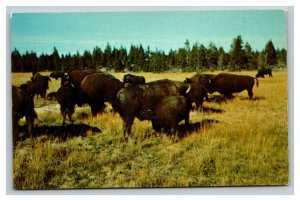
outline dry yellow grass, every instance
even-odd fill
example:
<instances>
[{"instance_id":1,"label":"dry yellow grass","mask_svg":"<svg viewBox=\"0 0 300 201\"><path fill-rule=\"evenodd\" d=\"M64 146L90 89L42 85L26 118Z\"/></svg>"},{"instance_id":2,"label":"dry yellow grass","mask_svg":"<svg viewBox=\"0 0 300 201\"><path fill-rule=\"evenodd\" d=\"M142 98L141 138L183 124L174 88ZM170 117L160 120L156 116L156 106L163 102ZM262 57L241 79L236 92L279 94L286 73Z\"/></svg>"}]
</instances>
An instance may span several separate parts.
<instances>
[{"instance_id":1,"label":"dry yellow grass","mask_svg":"<svg viewBox=\"0 0 300 201\"><path fill-rule=\"evenodd\" d=\"M182 139L173 139L164 135L157 137L149 121L140 121L135 119L132 130L135 141L134 145L123 141L122 122L118 114L108 112L91 117L89 107L77 108L74 116L76 125L82 123L102 129L100 134L89 131L83 136L70 136L66 139L62 139L58 136L49 136L49 132L35 137L35 147L31 148L30 138L18 143L13 155L14 165L13 177L14 189L54 189L77 188L150 187L209 186L274 185L286 185L288 181L288 109L287 72L273 72L273 78L259 78L259 87L253 86L254 100L249 102L247 92L235 94L235 98L224 103L204 102L206 108L221 110L223 113L191 111L190 120L192 124L201 122L201 129L191 132ZM61 124L62 119L58 108L48 113L38 113L37 126L56 126ZM183 80L195 73L143 73L147 81L167 78L175 80ZM30 78L31 74L13 74L12 79L13 84L18 85ZM50 86L49 92L57 90L60 81L52 80ZM56 103L35 99L36 107ZM239 74L255 75L255 71L237 72ZM124 73L113 73L117 78L122 79ZM87 118L82 118L83 114L88 114Z\"/></svg>"}]
</instances>

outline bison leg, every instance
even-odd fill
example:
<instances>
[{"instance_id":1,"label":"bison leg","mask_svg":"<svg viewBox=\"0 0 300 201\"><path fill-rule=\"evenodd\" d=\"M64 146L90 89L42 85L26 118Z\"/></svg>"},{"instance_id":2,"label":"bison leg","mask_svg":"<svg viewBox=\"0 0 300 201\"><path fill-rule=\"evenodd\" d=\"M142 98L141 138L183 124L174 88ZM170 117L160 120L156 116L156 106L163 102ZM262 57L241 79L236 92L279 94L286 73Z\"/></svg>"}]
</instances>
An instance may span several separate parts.
<instances>
[{"instance_id":1,"label":"bison leg","mask_svg":"<svg viewBox=\"0 0 300 201\"><path fill-rule=\"evenodd\" d=\"M35 118L26 116L26 121L28 134L29 134L31 139L32 147L34 146L34 143L32 134L33 130L33 125L34 119Z\"/></svg>"},{"instance_id":2,"label":"bison leg","mask_svg":"<svg viewBox=\"0 0 300 201\"><path fill-rule=\"evenodd\" d=\"M200 113L203 107L203 100L199 99L198 98L195 102L196 106L196 108Z\"/></svg>"},{"instance_id":3,"label":"bison leg","mask_svg":"<svg viewBox=\"0 0 300 201\"><path fill-rule=\"evenodd\" d=\"M19 131L18 123L18 119L15 114L13 117L13 146L17 145L16 144L17 139Z\"/></svg>"},{"instance_id":4,"label":"bison leg","mask_svg":"<svg viewBox=\"0 0 300 201\"><path fill-rule=\"evenodd\" d=\"M129 118L128 117L125 121L124 119L124 123L123 125L124 129L123 134L124 132L124 137L126 140L126 136L128 136L128 141L130 142L132 141L131 136L131 128L135 117L134 116Z\"/></svg>"},{"instance_id":5,"label":"bison leg","mask_svg":"<svg viewBox=\"0 0 300 201\"><path fill-rule=\"evenodd\" d=\"M251 100L253 96L253 94L252 90L247 90L250 101Z\"/></svg>"},{"instance_id":6,"label":"bison leg","mask_svg":"<svg viewBox=\"0 0 300 201\"><path fill-rule=\"evenodd\" d=\"M72 114L69 110L68 115L68 117L71 124L73 124L72 115Z\"/></svg>"},{"instance_id":7,"label":"bison leg","mask_svg":"<svg viewBox=\"0 0 300 201\"><path fill-rule=\"evenodd\" d=\"M63 121L62 126L65 126L66 112L66 110L62 108L61 109L61 113L63 117Z\"/></svg>"},{"instance_id":8,"label":"bison leg","mask_svg":"<svg viewBox=\"0 0 300 201\"><path fill-rule=\"evenodd\" d=\"M105 106L104 102L99 102L95 103L92 103L90 104L92 115L95 116L97 115L97 113L103 112L105 108L106 104Z\"/></svg>"},{"instance_id":9,"label":"bison leg","mask_svg":"<svg viewBox=\"0 0 300 201\"><path fill-rule=\"evenodd\" d=\"M224 98L231 99L233 98L233 95L230 93L227 93L223 95L226 97Z\"/></svg>"}]
</instances>

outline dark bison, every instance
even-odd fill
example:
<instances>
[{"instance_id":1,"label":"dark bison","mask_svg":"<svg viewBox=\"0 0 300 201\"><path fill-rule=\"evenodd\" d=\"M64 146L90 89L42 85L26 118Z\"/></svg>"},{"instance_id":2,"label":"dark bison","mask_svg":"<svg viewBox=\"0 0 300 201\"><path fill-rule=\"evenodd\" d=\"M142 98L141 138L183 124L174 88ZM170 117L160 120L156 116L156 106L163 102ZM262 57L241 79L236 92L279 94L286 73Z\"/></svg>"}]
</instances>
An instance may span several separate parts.
<instances>
[{"instance_id":1,"label":"dark bison","mask_svg":"<svg viewBox=\"0 0 300 201\"><path fill-rule=\"evenodd\" d=\"M97 104L104 105L104 102L109 102L111 103L114 110L115 111L117 111L117 94L119 90L123 87L123 83L112 75L105 73L96 73L85 76L81 83L81 87L80 88L90 99L95 100Z\"/></svg>"},{"instance_id":2,"label":"dark bison","mask_svg":"<svg viewBox=\"0 0 300 201\"><path fill-rule=\"evenodd\" d=\"M66 115L68 115L69 119L70 122L73 123L72 117L71 117L74 112L75 105L76 105L79 94L79 92L75 87L75 86L70 83L72 82L66 81L58 90L56 93L56 98L60 105L60 107L61 113L63 117L63 121L62 126L66 125L65 124Z\"/></svg>"},{"instance_id":3,"label":"dark bison","mask_svg":"<svg viewBox=\"0 0 300 201\"><path fill-rule=\"evenodd\" d=\"M61 80L61 87L64 83L64 82L69 80L69 78L68 80L69 76L68 74L61 71L55 71L51 73L50 76L52 78L53 78L57 80L59 77Z\"/></svg>"},{"instance_id":4,"label":"dark bison","mask_svg":"<svg viewBox=\"0 0 300 201\"><path fill-rule=\"evenodd\" d=\"M250 76L244 75L239 75L224 73L220 73L222 74L218 74L215 78L211 80L211 84L210 89L212 89L212 91L216 91L220 93L226 97L226 98L230 98L232 97L232 93L236 93L241 92L245 90L247 90L249 98L250 99L252 99L253 95L253 94L252 90L256 79L256 84L258 88L258 80L255 78Z\"/></svg>"},{"instance_id":5,"label":"dark bison","mask_svg":"<svg viewBox=\"0 0 300 201\"><path fill-rule=\"evenodd\" d=\"M32 139L32 132L34 124L34 120L37 116L34 110L34 106L33 97L24 89L19 88L15 86L12 86L12 97L13 127L13 144L15 147L19 131L18 122L20 118L24 117L25 115L27 127L27 131L31 137Z\"/></svg>"},{"instance_id":6,"label":"dark bison","mask_svg":"<svg viewBox=\"0 0 300 201\"><path fill-rule=\"evenodd\" d=\"M66 75L65 74L65 73L61 71L54 71L50 73L50 77L55 79L58 80L56 79L61 78Z\"/></svg>"},{"instance_id":7,"label":"dark bison","mask_svg":"<svg viewBox=\"0 0 300 201\"><path fill-rule=\"evenodd\" d=\"M272 70L270 69L259 69L256 75L256 78L260 77L264 78L264 75L269 75L269 77L272 77Z\"/></svg>"},{"instance_id":8,"label":"dark bison","mask_svg":"<svg viewBox=\"0 0 300 201\"><path fill-rule=\"evenodd\" d=\"M213 93L212 89L210 89L211 84L211 80L212 80L217 76L213 74L200 74L198 73L194 75L190 78L187 78L183 81L186 83L195 83L202 87L206 89L207 92L212 93Z\"/></svg>"},{"instance_id":9,"label":"dark bison","mask_svg":"<svg viewBox=\"0 0 300 201\"><path fill-rule=\"evenodd\" d=\"M136 85L126 84L125 87L120 90L117 95L118 107L118 111L120 115L123 120L124 134L125 138L127 134L129 139L131 139L131 128L135 117L141 120L151 120L156 107L162 100L168 96L175 96L182 95L186 96L186 93L191 89L185 85L188 85L184 83L180 84L170 80L166 79L164 80L159 80L151 82L144 84L140 84ZM182 89L188 89L185 91ZM188 122L185 123L188 124Z\"/></svg>"},{"instance_id":10,"label":"dark bison","mask_svg":"<svg viewBox=\"0 0 300 201\"><path fill-rule=\"evenodd\" d=\"M50 79L49 76L45 76L41 75L38 73L36 73L31 79L31 81L29 81L25 84L22 84L21 87L22 88L26 90L29 94L33 96L36 95L38 96L39 94L42 98L46 98L46 92L48 88Z\"/></svg>"},{"instance_id":11,"label":"dark bison","mask_svg":"<svg viewBox=\"0 0 300 201\"><path fill-rule=\"evenodd\" d=\"M184 96L169 96L164 98L156 105L152 115L150 118L153 128L157 131L161 131L171 132L171 134L175 134L175 132L180 121L185 120L185 126L187 127L189 124L189 114L190 108L191 110L190 104Z\"/></svg>"},{"instance_id":12,"label":"dark bison","mask_svg":"<svg viewBox=\"0 0 300 201\"><path fill-rule=\"evenodd\" d=\"M72 83L79 92L78 98L77 101L77 105L81 107L84 103L87 103L91 108L92 115L98 115L96 114L104 110L105 106L104 102L100 102L90 97L85 93L82 91L81 87L81 83L84 78L88 75L95 74L93 73L97 73L100 71L93 70L87 69L89 70L74 70L69 73L69 75L68 80Z\"/></svg>"},{"instance_id":13,"label":"dark bison","mask_svg":"<svg viewBox=\"0 0 300 201\"><path fill-rule=\"evenodd\" d=\"M127 75L124 75L123 79L123 83L138 84L144 84L145 82L145 78L142 76L138 76L130 74L125 74Z\"/></svg>"},{"instance_id":14,"label":"dark bison","mask_svg":"<svg viewBox=\"0 0 300 201\"><path fill-rule=\"evenodd\" d=\"M190 85L190 89L188 94L187 95L188 100L189 98L190 103L191 103L195 102L196 108L196 109L200 111L201 110L203 106L204 98L208 101L208 95L207 88L206 88L199 84L195 83L189 83Z\"/></svg>"}]
</instances>

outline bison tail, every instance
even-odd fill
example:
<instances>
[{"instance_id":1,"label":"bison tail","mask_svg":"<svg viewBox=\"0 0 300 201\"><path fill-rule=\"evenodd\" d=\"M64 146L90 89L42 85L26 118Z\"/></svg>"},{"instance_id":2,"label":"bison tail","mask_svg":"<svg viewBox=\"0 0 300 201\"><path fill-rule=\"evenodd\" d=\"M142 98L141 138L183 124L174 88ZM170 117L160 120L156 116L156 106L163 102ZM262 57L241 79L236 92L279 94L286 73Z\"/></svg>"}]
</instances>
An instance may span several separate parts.
<instances>
[{"instance_id":1,"label":"bison tail","mask_svg":"<svg viewBox=\"0 0 300 201\"><path fill-rule=\"evenodd\" d=\"M257 78L255 78L256 82L256 86L258 87L259 86L259 82Z\"/></svg>"}]
</instances>

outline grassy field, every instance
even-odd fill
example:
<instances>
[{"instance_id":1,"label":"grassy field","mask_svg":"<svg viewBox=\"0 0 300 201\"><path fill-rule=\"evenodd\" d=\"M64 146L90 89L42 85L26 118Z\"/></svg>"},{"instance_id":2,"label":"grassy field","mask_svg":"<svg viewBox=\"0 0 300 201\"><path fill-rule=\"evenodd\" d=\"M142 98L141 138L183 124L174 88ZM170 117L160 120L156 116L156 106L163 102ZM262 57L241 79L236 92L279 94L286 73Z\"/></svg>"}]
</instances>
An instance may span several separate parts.
<instances>
[{"instance_id":1,"label":"grassy field","mask_svg":"<svg viewBox=\"0 0 300 201\"><path fill-rule=\"evenodd\" d=\"M73 116L75 121L74 132L69 133L59 127L63 121L55 101L34 99L38 118L35 122L34 148L32 148L30 138L25 138L18 143L13 155L13 184L15 189L54 189L87 188L151 187L178 187L199 186L288 185L288 101L287 72L273 72L273 78L259 78L259 87L253 86L254 100L248 100L248 96L246 91L236 94L234 99L219 103L215 101L204 102L205 112L191 111L190 116L190 122L195 129L185 134L183 138L172 139L165 135L157 136L149 121L140 121L135 119L132 130L135 142L131 144L123 141L122 122L118 114L110 112L109 106L106 113L100 114L95 117L91 117L89 107L76 108L76 112ZM195 73L141 73L149 81L165 78L183 81L186 77L190 77ZM18 85L30 79L31 73L13 73L12 78L13 84ZM49 92L56 91L61 81L51 80ZM255 75L254 70L245 72L236 72L240 74ZM122 79L123 73L113 73L117 78ZM218 97L216 92L211 97ZM25 124L20 120L20 125ZM102 132L96 132L97 128Z\"/></svg>"}]
</instances>

